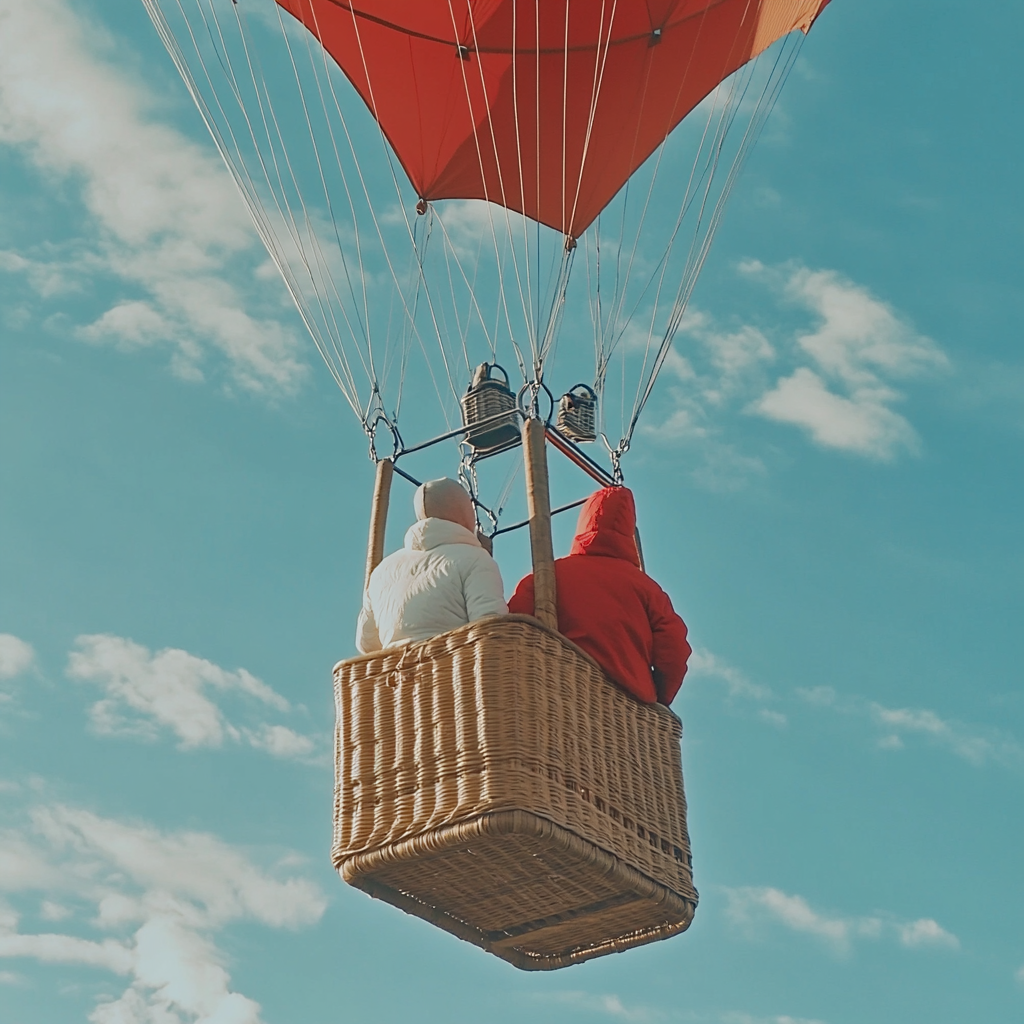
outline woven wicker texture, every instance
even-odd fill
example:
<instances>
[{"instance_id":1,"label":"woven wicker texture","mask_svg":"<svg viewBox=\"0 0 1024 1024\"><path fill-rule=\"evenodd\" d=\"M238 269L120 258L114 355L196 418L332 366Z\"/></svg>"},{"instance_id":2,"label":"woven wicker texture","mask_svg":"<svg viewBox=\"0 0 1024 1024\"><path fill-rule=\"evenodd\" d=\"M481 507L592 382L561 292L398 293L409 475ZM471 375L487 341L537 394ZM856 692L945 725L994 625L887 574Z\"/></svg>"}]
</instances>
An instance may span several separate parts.
<instances>
[{"instance_id":1,"label":"woven wicker texture","mask_svg":"<svg viewBox=\"0 0 1024 1024\"><path fill-rule=\"evenodd\" d=\"M568 641L524 615L479 621L424 643L343 661L334 669L337 716L334 862L345 880L526 968L550 969L672 935L689 925L698 898L692 883L679 745L682 725L668 709L641 704L606 679L596 663Z\"/></svg>"}]
</instances>

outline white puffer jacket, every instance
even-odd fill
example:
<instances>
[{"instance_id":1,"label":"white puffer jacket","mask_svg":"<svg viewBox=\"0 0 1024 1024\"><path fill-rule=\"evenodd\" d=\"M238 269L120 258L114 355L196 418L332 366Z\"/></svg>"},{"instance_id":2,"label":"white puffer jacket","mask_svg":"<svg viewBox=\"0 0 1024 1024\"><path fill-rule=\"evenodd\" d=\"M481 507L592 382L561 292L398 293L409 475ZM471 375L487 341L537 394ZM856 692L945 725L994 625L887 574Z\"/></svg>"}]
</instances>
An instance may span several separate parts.
<instances>
[{"instance_id":1,"label":"white puffer jacket","mask_svg":"<svg viewBox=\"0 0 1024 1024\"><path fill-rule=\"evenodd\" d=\"M358 622L356 642L360 652L369 653L390 646L424 640L489 615L507 613L500 571L495 561L482 547L474 534L459 524L440 518L426 518L415 523L405 534L404 548L386 557L372 572Z\"/></svg>"}]
</instances>

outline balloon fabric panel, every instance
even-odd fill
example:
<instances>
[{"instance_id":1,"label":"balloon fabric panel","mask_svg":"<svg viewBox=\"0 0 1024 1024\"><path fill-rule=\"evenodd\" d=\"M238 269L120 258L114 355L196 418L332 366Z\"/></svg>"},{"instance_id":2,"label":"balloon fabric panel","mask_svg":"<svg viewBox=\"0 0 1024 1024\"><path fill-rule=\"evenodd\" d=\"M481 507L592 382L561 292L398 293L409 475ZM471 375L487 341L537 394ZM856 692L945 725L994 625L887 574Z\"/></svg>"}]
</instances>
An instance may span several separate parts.
<instances>
[{"instance_id":1,"label":"balloon fabric panel","mask_svg":"<svg viewBox=\"0 0 1024 1024\"><path fill-rule=\"evenodd\" d=\"M791 30L807 31L828 0L541 0L276 0L314 34L350 80L376 118L418 194L425 199L485 199L520 212L573 238L579 235L688 112L736 70Z\"/></svg>"}]
</instances>

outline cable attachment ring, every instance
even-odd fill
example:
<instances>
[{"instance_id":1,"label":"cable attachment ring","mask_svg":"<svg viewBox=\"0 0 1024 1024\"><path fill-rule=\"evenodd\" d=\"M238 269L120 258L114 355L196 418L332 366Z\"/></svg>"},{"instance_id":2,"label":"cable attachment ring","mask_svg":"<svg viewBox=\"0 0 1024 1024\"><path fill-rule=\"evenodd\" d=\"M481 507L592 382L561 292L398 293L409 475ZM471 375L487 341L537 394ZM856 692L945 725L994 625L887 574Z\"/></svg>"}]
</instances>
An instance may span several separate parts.
<instances>
[{"instance_id":1,"label":"cable attachment ring","mask_svg":"<svg viewBox=\"0 0 1024 1024\"><path fill-rule=\"evenodd\" d=\"M364 429L368 438L368 451L370 460L375 464L387 459L395 461L405 448L398 428L383 411L378 411L372 421L368 418L364 423ZM380 454L377 449L377 435L382 423L390 434L392 450L390 454Z\"/></svg>"},{"instance_id":2,"label":"cable attachment ring","mask_svg":"<svg viewBox=\"0 0 1024 1024\"><path fill-rule=\"evenodd\" d=\"M556 407L556 403L552 393L542 380L528 381L519 391L517 397L517 404L520 412L524 419L541 419L546 426L550 425ZM540 397L542 392L548 397L548 408L547 415L542 417L540 413Z\"/></svg>"}]
</instances>

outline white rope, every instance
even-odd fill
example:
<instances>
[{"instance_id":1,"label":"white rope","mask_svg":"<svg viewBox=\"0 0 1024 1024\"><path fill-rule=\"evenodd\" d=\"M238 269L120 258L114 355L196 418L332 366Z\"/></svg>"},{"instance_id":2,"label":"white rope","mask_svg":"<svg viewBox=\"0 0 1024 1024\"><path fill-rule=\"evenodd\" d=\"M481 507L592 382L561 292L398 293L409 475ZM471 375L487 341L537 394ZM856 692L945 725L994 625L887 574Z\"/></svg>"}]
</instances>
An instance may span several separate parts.
<instances>
[{"instance_id":1,"label":"white rope","mask_svg":"<svg viewBox=\"0 0 1024 1024\"><path fill-rule=\"evenodd\" d=\"M481 88L485 99L485 111L498 180L501 199L499 205L504 211L507 235L512 239L512 229L504 179L490 107L486 104L487 86L478 49L478 42L472 4L467 4L473 47L473 52L477 53L477 65ZM466 68L467 60L460 60L460 67L484 194L486 202L490 202L482 153ZM512 260L520 302L524 312L524 320L529 324L530 303L524 295L522 279L513 243L508 249ZM515 332L509 319L503 274L498 275L498 284L511 340L515 345ZM496 263L501 263L493 218L488 208L488 222L490 226L494 245ZM452 0L447 1L457 43L459 36ZM535 332L530 333L531 348L536 349Z\"/></svg>"},{"instance_id":2,"label":"white rope","mask_svg":"<svg viewBox=\"0 0 1024 1024\"><path fill-rule=\"evenodd\" d=\"M802 33L796 33L797 39L793 45L788 37L782 44L739 146L722 189L712 210L710 221L696 252L691 251L655 361L639 401L635 405L629 426L622 441L628 445L644 407L649 399L680 325L698 276L707 258L713 238L723 215L725 206L752 145L760 134L799 53L804 38Z\"/></svg>"},{"instance_id":3,"label":"white rope","mask_svg":"<svg viewBox=\"0 0 1024 1024\"><path fill-rule=\"evenodd\" d=\"M158 0L144 0L147 12L199 111L214 142L246 205L258 234L279 271L302 319L328 369L349 405L359 415L359 409L354 381L346 365L336 366L293 274L278 244L252 177L241 154L241 148L205 63L200 45L180 1L177 6L200 67L210 89L214 104L220 112L228 138L222 132L216 116L206 99L170 26ZM241 99L236 92L236 102Z\"/></svg>"}]
</instances>

